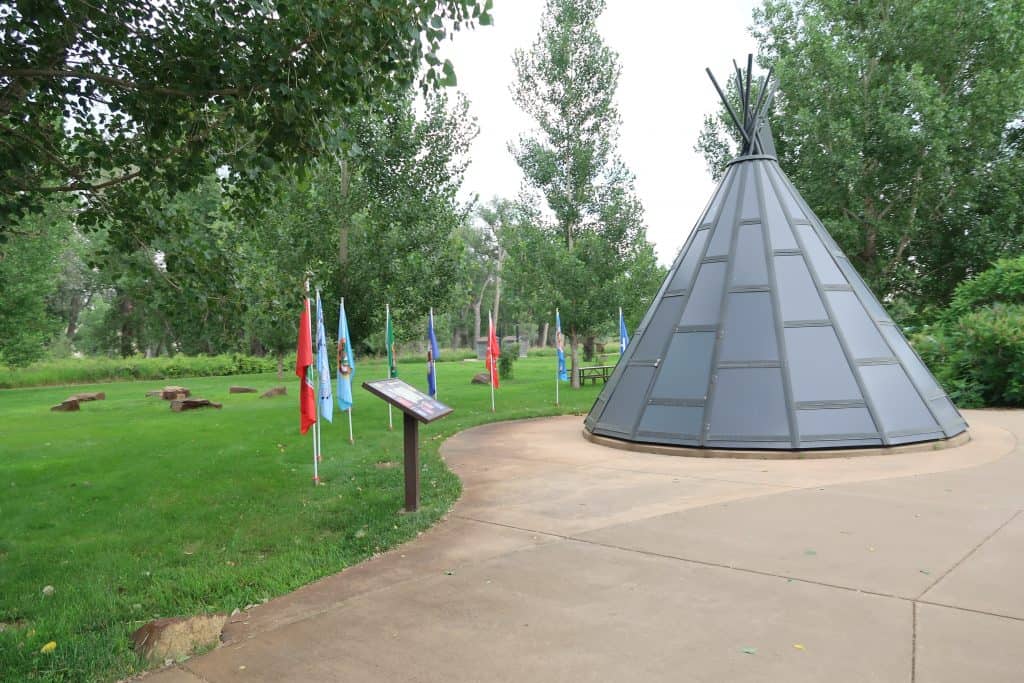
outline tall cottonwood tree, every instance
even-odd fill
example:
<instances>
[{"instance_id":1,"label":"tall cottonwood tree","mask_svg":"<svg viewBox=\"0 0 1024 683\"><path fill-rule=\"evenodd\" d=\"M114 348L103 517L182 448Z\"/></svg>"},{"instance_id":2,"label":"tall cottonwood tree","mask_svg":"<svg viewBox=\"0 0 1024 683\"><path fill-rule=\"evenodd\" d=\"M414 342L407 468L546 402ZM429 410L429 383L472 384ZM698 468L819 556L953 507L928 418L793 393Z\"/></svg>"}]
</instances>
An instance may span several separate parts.
<instances>
[{"instance_id":1,"label":"tall cottonwood tree","mask_svg":"<svg viewBox=\"0 0 1024 683\"><path fill-rule=\"evenodd\" d=\"M530 186L540 194L553 216L553 221L540 220L536 231L525 225L514 244L520 273L531 272L536 281L543 281L553 292L570 340L573 385L578 387L577 354L579 337L591 335L614 316L622 298L620 285L629 278L632 265L651 248L645 237L642 207L635 195L632 176L616 152L621 119L614 100L620 72L616 54L605 44L597 29L597 20L605 8L605 0L548 0L538 37L529 50L517 50L513 59L518 77L511 90L516 103L536 121L537 132L522 136L511 149Z\"/></svg>"},{"instance_id":2,"label":"tall cottonwood tree","mask_svg":"<svg viewBox=\"0 0 1024 683\"><path fill-rule=\"evenodd\" d=\"M781 87L771 121L781 165L877 294L886 299L903 298L918 308L946 303L959 281L980 271L999 256L1024 249L1024 67L1024 4L1018 0L768 0L754 15L762 66L773 66ZM723 168L730 148L724 111L708 119L698 145L716 174Z\"/></svg>"},{"instance_id":3,"label":"tall cottonwood tree","mask_svg":"<svg viewBox=\"0 0 1024 683\"><path fill-rule=\"evenodd\" d=\"M118 239L134 227L140 198L191 189L219 168L230 168L237 182L250 181L274 165L302 165L317 156L323 119L335 109L380 101L419 82L426 88L455 82L453 66L437 57L441 42L462 27L491 23L490 0L334 0L228 1L95 0L88 2L0 2L0 241L13 234L9 217L28 207L38 207L49 194L73 193L83 198L87 210L82 218L113 225L112 238L133 249L135 239Z\"/></svg>"}]
</instances>

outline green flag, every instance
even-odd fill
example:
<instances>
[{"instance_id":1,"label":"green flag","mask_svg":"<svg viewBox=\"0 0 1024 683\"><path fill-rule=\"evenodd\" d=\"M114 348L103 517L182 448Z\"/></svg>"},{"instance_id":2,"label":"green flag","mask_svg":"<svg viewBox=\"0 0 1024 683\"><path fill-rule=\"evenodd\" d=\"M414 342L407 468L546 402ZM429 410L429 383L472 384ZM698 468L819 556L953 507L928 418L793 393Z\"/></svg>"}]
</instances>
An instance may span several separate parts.
<instances>
[{"instance_id":1,"label":"green flag","mask_svg":"<svg viewBox=\"0 0 1024 683\"><path fill-rule=\"evenodd\" d=\"M386 313L386 342L387 358L389 370L389 377L394 378L398 378L398 373L397 369L393 330L390 317L390 308L387 304Z\"/></svg>"}]
</instances>

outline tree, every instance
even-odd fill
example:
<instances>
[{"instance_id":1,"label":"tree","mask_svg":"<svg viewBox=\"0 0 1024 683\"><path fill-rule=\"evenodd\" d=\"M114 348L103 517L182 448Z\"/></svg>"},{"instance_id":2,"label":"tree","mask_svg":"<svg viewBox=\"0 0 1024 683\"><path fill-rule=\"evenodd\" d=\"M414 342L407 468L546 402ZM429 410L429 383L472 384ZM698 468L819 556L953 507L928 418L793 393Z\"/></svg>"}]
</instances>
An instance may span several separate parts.
<instances>
[{"instance_id":1,"label":"tree","mask_svg":"<svg viewBox=\"0 0 1024 683\"><path fill-rule=\"evenodd\" d=\"M592 335L608 320L613 319L622 297L619 286L628 278L633 264L650 245L646 242L642 208L634 193L632 176L616 153L620 117L614 101L620 71L615 53L605 45L595 25L605 6L604 0L548 0L538 37L529 51L517 51L513 59L518 77L511 90L516 103L536 121L539 131L522 137L511 149L530 186L541 195L554 217L553 222L543 220L538 212L536 226L523 226L513 244L518 271L552 290L570 338L573 387L577 385L577 349L579 337Z\"/></svg>"},{"instance_id":2,"label":"tree","mask_svg":"<svg viewBox=\"0 0 1024 683\"><path fill-rule=\"evenodd\" d=\"M466 219L466 210L457 201L468 147L477 131L463 98L452 102L439 93L428 94L418 117L411 88L384 106L359 108L331 125L349 137L352 146L344 156L324 153L308 168L276 173L260 198L244 198L234 209L243 225L239 274L247 310L245 328L267 350L282 354L294 345L294 318L307 272L335 311L340 296L344 296L351 331L364 350L373 349L373 330L383 330L384 302L390 302L400 338L405 330L421 333L422 317L430 306L440 306L454 283L463 243L453 237Z\"/></svg>"},{"instance_id":3,"label":"tree","mask_svg":"<svg viewBox=\"0 0 1024 683\"><path fill-rule=\"evenodd\" d=\"M0 5L3 41L0 45L0 218L0 240L9 235L7 218L55 193L81 194L89 210L83 218L116 219L120 231L131 227L140 196L190 189L221 166L231 169L237 182L252 179L274 165L304 165L322 144L322 123L333 108L359 106L408 89L418 77L424 89L455 82L453 66L436 55L442 40L463 27L491 23L490 0L377 0L366 2L284 0L277 2L183 0L169 4L145 0L98 0L94 2L20 3Z\"/></svg>"},{"instance_id":4,"label":"tree","mask_svg":"<svg viewBox=\"0 0 1024 683\"><path fill-rule=\"evenodd\" d=\"M21 236L16 244L9 245L0 256L0 364L15 366L25 365L43 356L47 342L60 333L60 319L48 311L46 301L57 292L61 266L59 259L65 241L71 230L71 212L65 201L50 200L41 213L23 218L13 229Z\"/></svg>"},{"instance_id":5,"label":"tree","mask_svg":"<svg viewBox=\"0 0 1024 683\"><path fill-rule=\"evenodd\" d=\"M453 346L457 346L464 337L467 346L474 347L481 334L481 312L484 300L489 288L494 282L494 273L499 249L493 232L481 225L467 220L456 231L462 246L459 265L456 270L458 278L449 299L450 304L447 308L453 319Z\"/></svg>"},{"instance_id":6,"label":"tree","mask_svg":"<svg viewBox=\"0 0 1024 683\"><path fill-rule=\"evenodd\" d=\"M349 151L350 191L344 198L338 191L340 171L335 155L323 154L311 164L267 171L256 197L252 186L224 188L215 175L207 176L194 189L169 196L161 193L133 208L139 222L158 227L147 240L135 239L133 248L109 246L104 229L90 233L89 261L97 267L89 285L102 295L91 300L85 344L92 351L132 354L247 352L275 354L279 361L294 347L296 316L306 277L323 291L330 310L336 310L338 294L344 293L352 327L363 344L383 314L376 305L390 297L396 317L419 327L420 317L430 305L440 306L453 282L462 244L451 236L465 220L466 210L455 200L465 163L464 154L476 130L462 99L452 104L438 93L426 96L423 113L417 117L411 89L384 106L367 107L344 123L353 145ZM76 297L81 301L89 294L75 280L76 267L65 277L51 307L70 325ZM349 259L340 262L338 216L347 217L352 229Z\"/></svg>"},{"instance_id":7,"label":"tree","mask_svg":"<svg viewBox=\"0 0 1024 683\"><path fill-rule=\"evenodd\" d=\"M385 110L346 122L354 142L350 158L351 188L347 199L335 194L337 215L351 216L346 262L340 264L332 282L337 291L345 293L350 325L353 330L384 330L384 302L390 302L393 320L400 337L413 332L420 337L428 308L441 306L456 281L456 273L463 245L453 237L468 218L468 210L457 198L468 159L468 150L478 131L476 120L469 115L469 103L461 96L451 101L442 93L428 96L418 117L411 90ZM332 166L332 187L337 187L342 169Z\"/></svg>"},{"instance_id":8,"label":"tree","mask_svg":"<svg viewBox=\"0 0 1024 683\"><path fill-rule=\"evenodd\" d=\"M982 270L1002 253L1024 249L1024 149L1021 121L1024 111L1024 8L1018 0L953 1L915 0L848 2L842 0L769 0L754 15L762 65L774 67L781 89L771 121L781 165L867 281L883 299L908 298L916 307L945 304L959 281ZM713 168L721 170L728 146L721 113L709 120L698 144Z\"/></svg>"}]
</instances>

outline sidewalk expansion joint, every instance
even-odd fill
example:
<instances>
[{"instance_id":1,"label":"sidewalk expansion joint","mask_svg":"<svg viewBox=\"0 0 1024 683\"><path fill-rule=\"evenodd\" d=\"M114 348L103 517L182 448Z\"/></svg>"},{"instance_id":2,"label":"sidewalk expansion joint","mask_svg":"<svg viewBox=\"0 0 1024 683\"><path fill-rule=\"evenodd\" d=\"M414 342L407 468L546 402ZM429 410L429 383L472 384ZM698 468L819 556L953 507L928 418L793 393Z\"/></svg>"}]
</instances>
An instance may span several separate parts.
<instances>
[{"instance_id":1,"label":"sidewalk expansion joint","mask_svg":"<svg viewBox=\"0 0 1024 683\"><path fill-rule=\"evenodd\" d=\"M1017 510L1004 522L972 548L952 566L944 572L922 592L915 599L920 600L931 590L981 548L985 544L1012 522L1021 514L1021 510Z\"/></svg>"},{"instance_id":2,"label":"sidewalk expansion joint","mask_svg":"<svg viewBox=\"0 0 1024 683\"><path fill-rule=\"evenodd\" d=\"M954 605L896 594L849 586L739 566L611 544L582 538L576 536L537 530L505 523L486 520L459 515L462 519L560 539L583 544L691 564L779 579L877 597L887 598L910 603L915 605L921 604L1016 621L1024 622L1024 616L1017 616Z\"/></svg>"},{"instance_id":3,"label":"sidewalk expansion joint","mask_svg":"<svg viewBox=\"0 0 1024 683\"><path fill-rule=\"evenodd\" d=\"M911 683L916 683L916 661L917 639L917 602L912 600L912 632L911 655L911 674L910 679Z\"/></svg>"},{"instance_id":4,"label":"sidewalk expansion joint","mask_svg":"<svg viewBox=\"0 0 1024 683\"><path fill-rule=\"evenodd\" d=\"M213 683L212 681L199 673L195 671L187 666L187 662L180 663L177 667L186 672L200 681L204 683Z\"/></svg>"}]
</instances>

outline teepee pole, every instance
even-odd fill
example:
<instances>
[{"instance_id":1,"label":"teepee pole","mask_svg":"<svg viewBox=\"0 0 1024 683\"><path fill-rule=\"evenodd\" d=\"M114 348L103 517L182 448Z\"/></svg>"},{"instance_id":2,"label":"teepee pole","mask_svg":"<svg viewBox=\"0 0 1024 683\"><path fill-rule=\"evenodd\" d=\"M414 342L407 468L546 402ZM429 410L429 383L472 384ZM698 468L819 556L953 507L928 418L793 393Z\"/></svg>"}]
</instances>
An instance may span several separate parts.
<instances>
[{"instance_id":1,"label":"teepee pole","mask_svg":"<svg viewBox=\"0 0 1024 683\"><path fill-rule=\"evenodd\" d=\"M743 115L742 119L744 127L746 126L748 117L747 114L747 103L744 97L744 84L741 70L735 60L733 60L733 64L736 78L737 90L737 96L739 97Z\"/></svg>"},{"instance_id":2,"label":"teepee pole","mask_svg":"<svg viewBox=\"0 0 1024 683\"><path fill-rule=\"evenodd\" d=\"M739 130L741 134L744 138L748 146L750 145L750 138L747 132L740 123L735 112L729 102L727 97L719 85L709 68L706 71L728 112L734 124Z\"/></svg>"},{"instance_id":3,"label":"teepee pole","mask_svg":"<svg viewBox=\"0 0 1024 683\"><path fill-rule=\"evenodd\" d=\"M747 117L753 112L750 108L750 93L752 77L753 58L752 53L748 53L746 83L744 102L745 107L747 111ZM748 125L750 125L751 121L748 121Z\"/></svg>"}]
</instances>

